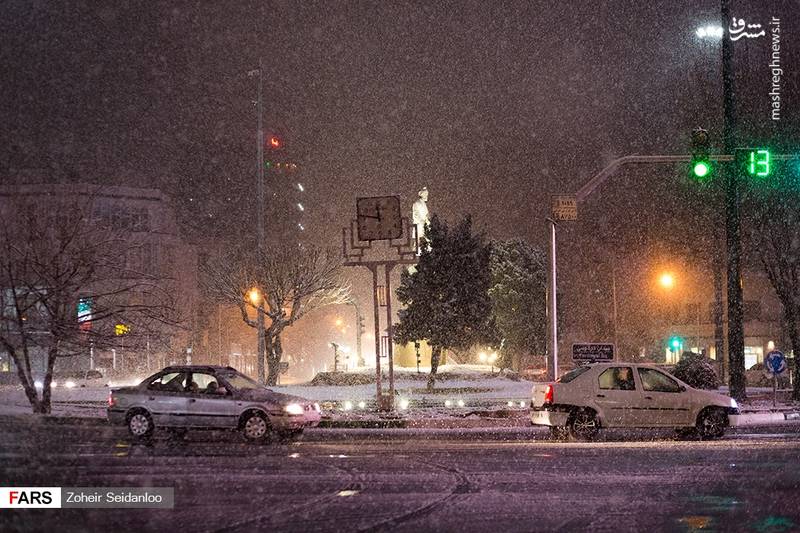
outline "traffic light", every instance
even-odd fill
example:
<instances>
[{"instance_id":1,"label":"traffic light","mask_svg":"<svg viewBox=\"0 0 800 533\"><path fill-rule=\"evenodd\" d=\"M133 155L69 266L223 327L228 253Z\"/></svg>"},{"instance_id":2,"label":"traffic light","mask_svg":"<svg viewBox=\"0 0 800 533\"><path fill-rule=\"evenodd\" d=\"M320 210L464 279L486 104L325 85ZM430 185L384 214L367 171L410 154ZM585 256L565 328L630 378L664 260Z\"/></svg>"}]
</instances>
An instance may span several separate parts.
<instances>
[{"instance_id":1,"label":"traffic light","mask_svg":"<svg viewBox=\"0 0 800 533\"><path fill-rule=\"evenodd\" d=\"M735 155L737 166L744 176L755 178L766 178L772 174L774 166L773 158L769 149L765 148L737 148Z\"/></svg>"},{"instance_id":2,"label":"traffic light","mask_svg":"<svg viewBox=\"0 0 800 533\"><path fill-rule=\"evenodd\" d=\"M691 135L691 175L702 182L712 177L713 167L709 155L709 135L707 130L700 128L696 128Z\"/></svg>"},{"instance_id":3,"label":"traffic light","mask_svg":"<svg viewBox=\"0 0 800 533\"><path fill-rule=\"evenodd\" d=\"M281 162L276 161L278 153L283 147L283 143L281 139L275 135L271 135L266 139L265 146L267 153L266 159L264 163L265 170L269 170L276 167L280 168Z\"/></svg>"},{"instance_id":4,"label":"traffic light","mask_svg":"<svg viewBox=\"0 0 800 533\"><path fill-rule=\"evenodd\" d=\"M674 336L669 339L669 345L670 349L674 352L678 352L681 348L684 342L684 341L681 337L677 336Z\"/></svg>"}]
</instances>

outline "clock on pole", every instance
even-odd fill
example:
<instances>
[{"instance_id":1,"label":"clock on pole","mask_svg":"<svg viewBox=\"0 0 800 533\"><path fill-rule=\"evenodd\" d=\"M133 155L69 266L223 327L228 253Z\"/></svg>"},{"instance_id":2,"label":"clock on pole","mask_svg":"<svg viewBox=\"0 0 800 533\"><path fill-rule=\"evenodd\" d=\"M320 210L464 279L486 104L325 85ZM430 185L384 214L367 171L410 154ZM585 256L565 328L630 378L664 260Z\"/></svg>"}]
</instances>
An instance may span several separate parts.
<instances>
[{"instance_id":1,"label":"clock on pole","mask_svg":"<svg viewBox=\"0 0 800 533\"><path fill-rule=\"evenodd\" d=\"M378 197L365 197L357 198L357 212L356 217L358 241L372 241L397 239L402 236L403 226L400 205L400 198L396 196L382 196Z\"/></svg>"}]
</instances>

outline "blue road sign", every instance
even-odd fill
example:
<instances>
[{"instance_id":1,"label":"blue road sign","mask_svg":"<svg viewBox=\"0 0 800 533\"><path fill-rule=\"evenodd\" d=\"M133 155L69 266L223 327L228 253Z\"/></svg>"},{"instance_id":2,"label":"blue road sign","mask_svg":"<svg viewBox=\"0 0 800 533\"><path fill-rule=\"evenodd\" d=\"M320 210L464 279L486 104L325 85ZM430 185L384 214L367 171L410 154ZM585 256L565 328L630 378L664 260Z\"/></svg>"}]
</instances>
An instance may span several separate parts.
<instances>
[{"instance_id":1,"label":"blue road sign","mask_svg":"<svg viewBox=\"0 0 800 533\"><path fill-rule=\"evenodd\" d=\"M783 353L777 350L770 351L764 361L765 371L770 374L780 374L787 369L786 359Z\"/></svg>"}]
</instances>

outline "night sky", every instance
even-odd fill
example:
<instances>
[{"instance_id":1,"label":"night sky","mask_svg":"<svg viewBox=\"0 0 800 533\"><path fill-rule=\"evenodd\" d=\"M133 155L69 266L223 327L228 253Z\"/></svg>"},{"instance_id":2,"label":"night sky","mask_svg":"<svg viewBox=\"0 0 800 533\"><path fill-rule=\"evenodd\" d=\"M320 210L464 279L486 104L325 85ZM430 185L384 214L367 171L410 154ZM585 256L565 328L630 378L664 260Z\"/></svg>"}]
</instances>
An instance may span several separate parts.
<instances>
[{"instance_id":1,"label":"night sky","mask_svg":"<svg viewBox=\"0 0 800 533\"><path fill-rule=\"evenodd\" d=\"M491 238L521 237L543 246L550 194L572 192L615 157L636 153L687 153L690 129L701 124L718 136L721 123L720 46L698 40L695 28L718 20L718 1L611 1L445 2L2 2L2 128L0 132L0 174L10 182L79 181L159 187L175 199L188 236L200 242L207 235L233 236L233 224L252 216L255 178L256 81L245 74L263 60L265 68L265 124L268 132L280 135L290 156L300 164L309 237L318 243L337 246L341 228L353 215L356 196L400 194L408 208L423 184L430 189L430 210L451 219L468 212ZM784 115L778 124L769 120L767 38L740 40L735 44L741 139L778 141L797 147L800 110L799 1L731 2L735 16L766 25L771 15L782 19ZM626 186L640 190L684 171L668 169L623 172L618 184L606 185L586 207L593 216L570 230L573 246L584 246L598 230L613 231L597 216L617 220L631 212L680 211L682 202L654 196L627 199ZM669 188L655 187L653 194L669 194Z\"/></svg>"}]
</instances>

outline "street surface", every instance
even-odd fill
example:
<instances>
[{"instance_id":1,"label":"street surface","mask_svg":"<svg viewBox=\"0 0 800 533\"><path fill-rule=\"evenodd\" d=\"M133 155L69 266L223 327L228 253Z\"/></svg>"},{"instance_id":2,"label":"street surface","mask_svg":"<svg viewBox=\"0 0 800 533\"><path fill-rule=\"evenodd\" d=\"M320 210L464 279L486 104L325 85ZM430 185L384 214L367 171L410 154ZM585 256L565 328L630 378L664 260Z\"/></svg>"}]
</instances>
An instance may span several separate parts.
<instances>
[{"instance_id":1,"label":"street surface","mask_svg":"<svg viewBox=\"0 0 800 533\"><path fill-rule=\"evenodd\" d=\"M151 531L172 528L193 531L460 531L675 531L708 530L797 531L800 527L800 509L795 503L800 491L800 424L742 429L717 442L675 441L670 432L639 434L607 433L595 444L550 442L542 429L454 430L313 430L300 443L260 445L244 444L236 434L192 432L183 440L171 440L162 434L151 446L130 444L123 429L23 422L4 417L0 443L0 475L5 486L175 487L176 508L172 510L102 509L3 510L0 514L1 531Z\"/></svg>"}]
</instances>

